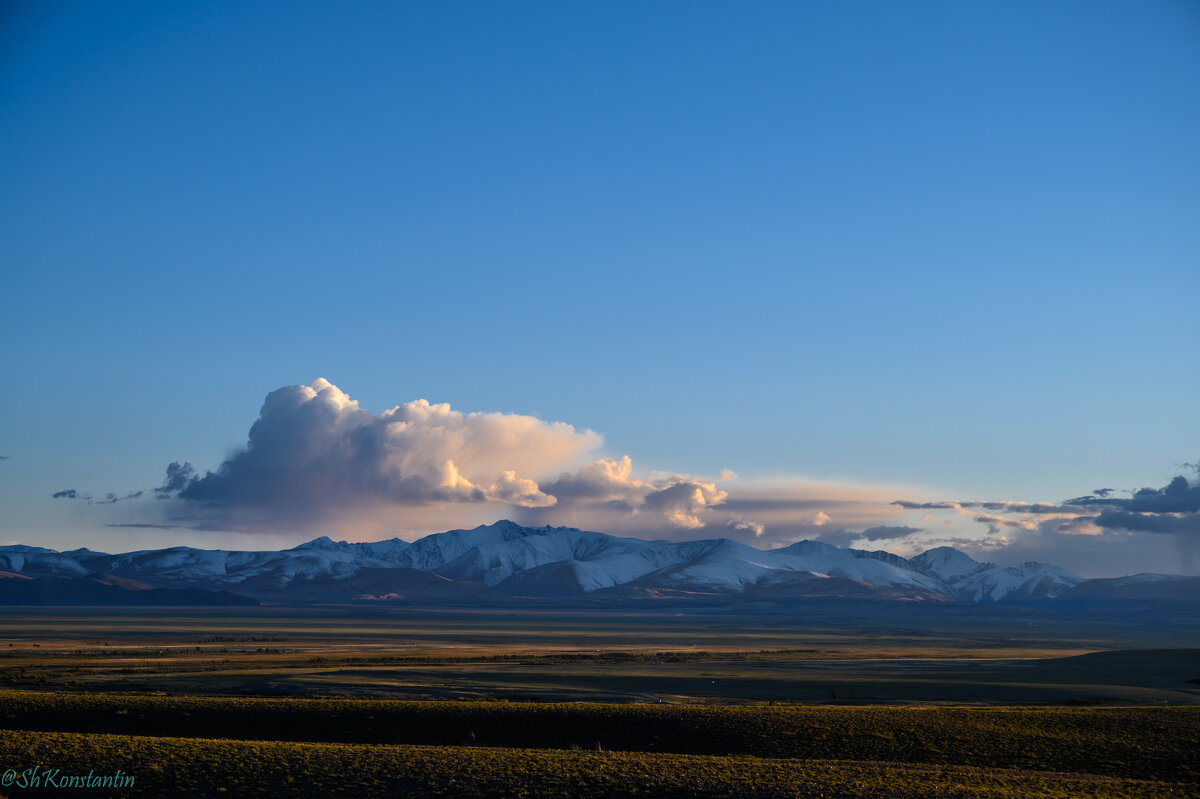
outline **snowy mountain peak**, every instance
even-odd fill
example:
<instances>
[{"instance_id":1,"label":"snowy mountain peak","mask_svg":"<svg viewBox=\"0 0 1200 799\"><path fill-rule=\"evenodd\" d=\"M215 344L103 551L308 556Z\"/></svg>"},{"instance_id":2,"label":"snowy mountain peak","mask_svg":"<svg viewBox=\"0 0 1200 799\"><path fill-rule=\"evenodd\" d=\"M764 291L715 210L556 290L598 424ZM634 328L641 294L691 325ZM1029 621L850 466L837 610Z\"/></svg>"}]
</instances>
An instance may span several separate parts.
<instances>
[{"instance_id":1,"label":"snowy mountain peak","mask_svg":"<svg viewBox=\"0 0 1200 799\"><path fill-rule=\"evenodd\" d=\"M344 548L348 543L343 541L336 542L327 536L320 536L307 542L298 545L292 548L291 551L299 551L309 549L337 549Z\"/></svg>"},{"instance_id":2,"label":"snowy mountain peak","mask_svg":"<svg viewBox=\"0 0 1200 799\"><path fill-rule=\"evenodd\" d=\"M1023 600L1054 598L1084 580L1066 569L1031 561L1017 566L1004 568L991 563L981 563L951 547L937 547L911 559L911 563L923 573L942 581L958 599L976 603L1019 599Z\"/></svg>"},{"instance_id":3,"label":"snowy mountain peak","mask_svg":"<svg viewBox=\"0 0 1200 799\"><path fill-rule=\"evenodd\" d=\"M994 567L989 563L980 563L962 552L949 546L943 546L929 550L911 559L911 563L924 573L944 581L952 581Z\"/></svg>"},{"instance_id":4,"label":"snowy mountain peak","mask_svg":"<svg viewBox=\"0 0 1200 799\"><path fill-rule=\"evenodd\" d=\"M840 552L839 548L827 543L811 540L803 540L775 551L798 555L819 556L835 556Z\"/></svg>"},{"instance_id":5,"label":"snowy mountain peak","mask_svg":"<svg viewBox=\"0 0 1200 799\"><path fill-rule=\"evenodd\" d=\"M469 531L452 531L475 533L494 536L499 536L502 540L509 541L522 539L532 536L543 536L566 532L581 532L574 528L545 526L539 527L526 527L505 518L490 525L481 525Z\"/></svg>"}]
</instances>

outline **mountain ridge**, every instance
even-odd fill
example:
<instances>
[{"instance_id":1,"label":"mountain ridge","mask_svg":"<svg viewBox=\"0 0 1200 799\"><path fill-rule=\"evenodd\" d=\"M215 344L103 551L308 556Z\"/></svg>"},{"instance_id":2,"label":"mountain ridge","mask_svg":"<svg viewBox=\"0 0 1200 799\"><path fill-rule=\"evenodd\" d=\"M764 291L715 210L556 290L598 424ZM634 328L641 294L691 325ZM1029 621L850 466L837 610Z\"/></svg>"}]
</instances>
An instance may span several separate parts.
<instances>
[{"instance_id":1,"label":"mountain ridge","mask_svg":"<svg viewBox=\"0 0 1200 799\"><path fill-rule=\"evenodd\" d=\"M952 547L937 547L910 559L884 551L843 549L818 541L802 541L774 549L760 549L725 538L677 542L622 537L570 527L525 527L506 519L492 524L431 534L411 542L396 538L370 542L337 541L324 535L287 549L267 551L209 550L183 546L110 554L81 548L69 552L19 545L0 546L0 570L32 579L96 579L133 581L151 587L233 593L262 601L300 603L375 601L459 596L471 602L506 596L544 597L641 595L779 597L848 595L915 598L976 604L1022 601L1051 601L1089 582L1061 567L1032 562L1013 567L978 562Z\"/></svg>"}]
</instances>

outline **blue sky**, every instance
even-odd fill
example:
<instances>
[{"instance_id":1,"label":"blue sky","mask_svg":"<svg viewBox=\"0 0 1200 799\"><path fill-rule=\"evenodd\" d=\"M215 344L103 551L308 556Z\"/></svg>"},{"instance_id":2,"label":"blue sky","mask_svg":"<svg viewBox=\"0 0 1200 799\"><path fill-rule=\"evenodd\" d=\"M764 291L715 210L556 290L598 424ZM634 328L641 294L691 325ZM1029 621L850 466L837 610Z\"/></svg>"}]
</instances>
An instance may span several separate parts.
<instances>
[{"instance_id":1,"label":"blue sky","mask_svg":"<svg viewBox=\"0 0 1200 799\"><path fill-rule=\"evenodd\" d=\"M632 457L635 475L680 474L710 480L729 468L748 484L800 480L918 499L1060 501L1102 488L1162 487L1198 457L1195 301L1200 288L1200 9L1184 2L849 3L258 3L10 3L0 18L0 335L8 384L0 408L0 538L59 547L219 542L230 537L188 529L137 531L105 525L162 519L155 502L99 508L49 498L60 489L120 494L161 484L167 463L190 461L202 475L236 454L269 391L326 378L373 414L421 398L462 410L531 415L603 436L586 459ZM444 521L425 506L411 524L388 520L374 537ZM986 523L950 518L955 536L983 535ZM308 534L289 526L257 534L272 544ZM919 518L851 520L923 526ZM1147 566L1168 570L1168 550Z\"/></svg>"}]
</instances>

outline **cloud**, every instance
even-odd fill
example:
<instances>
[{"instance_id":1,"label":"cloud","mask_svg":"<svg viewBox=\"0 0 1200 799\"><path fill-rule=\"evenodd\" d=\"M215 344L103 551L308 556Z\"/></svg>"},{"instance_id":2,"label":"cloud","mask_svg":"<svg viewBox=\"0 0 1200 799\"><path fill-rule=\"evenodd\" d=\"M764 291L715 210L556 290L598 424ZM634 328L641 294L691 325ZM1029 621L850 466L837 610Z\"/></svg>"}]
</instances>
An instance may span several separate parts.
<instances>
[{"instance_id":1,"label":"cloud","mask_svg":"<svg viewBox=\"0 0 1200 799\"><path fill-rule=\"evenodd\" d=\"M716 478L680 474L639 478L629 457L603 459L542 484L542 489L559 500L552 508L525 510L517 514L517 520L530 525L559 524L645 538L691 539L730 538L761 547L780 546L823 535L836 520L838 528L864 528L896 522L904 513L889 504L899 488L813 480L800 477L745 479L726 471Z\"/></svg>"},{"instance_id":2,"label":"cloud","mask_svg":"<svg viewBox=\"0 0 1200 799\"><path fill-rule=\"evenodd\" d=\"M1185 573L1194 572L1196 561L1193 552L1182 546L1176 537L1123 530L1095 528L1086 518L1044 520L1035 530L1012 531L1011 535L1002 535L982 539L966 537L936 542L956 547L979 560L1011 565L1034 561L1063 566L1085 577L1114 577L1140 572Z\"/></svg>"},{"instance_id":3,"label":"cloud","mask_svg":"<svg viewBox=\"0 0 1200 799\"><path fill-rule=\"evenodd\" d=\"M1129 499L1111 498L1111 490L1103 490L1092 495L1069 500L1069 503L1081 506L1102 506L1140 513L1163 513L1200 512L1200 482L1193 484L1183 475L1178 475L1171 480L1168 485L1160 489L1146 488L1137 489Z\"/></svg>"},{"instance_id":4,"label":"cloud","mask_svg":"<svg viewBox=\"0 0 1200 799\"><path fill-rule=\"evenodd\" d=\"M891 504L910 510L915 510L922 509L926 510L945 509L958 509L961 503L947 502L916 502L908 500L895 500Z\"/></svg>"},{"instance_id":5,"label":"cloud","mask_svg":"<svg viewBox=\"0 0 1200 799\"><path fill-rule=\"evenodd\" d=\"M1200 555L1200 485L1179 474L1161 488L1141 488L1119 498L1115 489L1103 488L1058 504L1003 501L962 501L916 502L898 499L894 504L906 509L952 510L985 526L989 537L976 542L975 548L1011 558L1042 552L1073 568L1087 570L1089 564L1100 574L1126 574L1132 569L1191 570ZM1172 554L1168 559L1155 538L1169 540ZM1073 543L1080 553L1077 560L1063 554Z\"/></svg>"},{"instance_id":6,"label":"cloud","mask_svg":"<svg viewBox=\"0 0 1200 799\"><path fill-rule=\"evenodd\" d=\"M1014 501L961 501L917 502L906 500L896 500L893 504L908 510L926 510L951 509L967 516L966 509L978 509L1008 513L1039 514L1057 514L1078 512L1081 508L1072 501L1062 504L1039 502L1034 503Z\"/></svg>"},{"instance_id":7,"label":"cloud","mask_svg":"<svg viewBox=\"0 0 1200 799\"><path fill-rule=\"evenodd\" d=\"M616 511L629 515L649 514L656 522L664 521L671 527L679 529L696 529L704 526L701 513L724 502L729 493L717 486L717 480L708 480L683 474L654 478L634 477L632 461L627 455L619 459L608 458L599 460L576 471L562 474L544 487L544 491L553 497L563 512Z\"/></svg>"},{"instance_id":8,"label":"cloud","mask_svg":"<svg viewBox=\"0 0 1200 799\"><path fill-rule=\"evenodd\" d=\"M922 532L922 528L906 526L876 526L865 530L858 534L860 537L869 541L890 540L907 537Z\"/></svg>"},{"instance_id":9,"label":"cloud","mask_svg":"<svg viewBox=\"0 0 1200 799\"><path fill-rule=\"evenodd\" d=\"M729 520L725 525L737 531L747 531L752 533L756 538L762 536L765 531L765 526L761 523L739 517L736 517Z\"/></svg>"},{"instance_id":10,"label":"cloud","mask_svg":"<svg viewBox=\"0 0 1200 799\"><path fill-rule=\"evenodd\" d=\"M906 538L922 532L922 528L898 525L880 525L856 532L849 530L836 530L824 532L817 539L837 547L848 547L859 541L893 541Z\"/></svg>"},{"instance_id":11,"label":"cloud","mask_svg":"<svg viewBox=\"0 0 1200 799\"><path fill-rule=\"evenodd\" d=\"M559 422L547 422L531 416L497 413L465 413L420 398L373 415L328 381L319 378L310 384L281 388L269 394L249 432L247 444L213 470L199 476L189 463L173 462L155 496L196 504L233 525L255 519L305 520L337 513L361 513L372 508L467 504L496 504L532 508L552 506L557 499L541 490L537 480L578 461L582 454L601 445L599 435Z\"/></svg>"},{"instance_id":12,"label":"cloud","mask_svg":"<svg viewBox=\"0 0 1200 799\"><path fill-rule=\"evenodd\" d=\"M181 458L167 465L162 483L145 492L147 501L121 507L124 517L107 519L114 527L306 536L314 530L359 539L416 535L510 518L528 525L564 525L647 538L691 539L730 537L763 546L784 545L839 529L869 529L898 523L906 511L889 504L897 494L913 490L787 477L745 479L727 468L714 477L683 472L639 473L629 455L607 456L600 435L562 423L511 413L467 413L420 398L374 414L327 380L318 379L307 385L288 386L268 393L243 445L206 472ZM106 502L68 488L59 497Z\"/></svg>"},{"instance_id":13,"label":"cloud","mask_svg":"<svg viewBox=\"0 0 1200 799\"><path fill-rule=\"evenodd\" d=\"M1098 528L1144 532L1158 534L1200 536L1200 513L1181 514L1163 513L1135 513L1117 510L1106 510L1092 520Z\"/></svg>"},{"instance_id":14,"label":"cloud","mask_svg":"<svg viewBox=\"0 0 1200 799\"><path fill-rule=\"evenodd\" d=\"M185 489L196 477L195 468L189 463L172 462L166 469L166 479L162 485L154 489L155 497L162 499L166 499Z\"/></svg>"},{"instance_id":15,"label":"cloud","mask_svg":"<svg viewBox=\"0 0 1200 799\"><path fill-rule=\"evenodd\" d=\"M974 521L987 525L990 533L995 534L999 532L1001 527L1005 527L1015 529L1035 529L1037 525L1036 522L1026 519L1015 519L995 514L975 514L973 517Z\"/></svg>"},{"instance_id":16,"label":"cloud","mask_svg":"<svg viewBox=\"0 0 1200 799\"><path fill-rule=\"evenodd\" d=\"M492 499L522 507L547 507L552 506L557 502L556 498L541 491L536 482L530 479L518 477L514 470L505 470L487 492Z\"/></svg>"},{"instance_id":17,"label":"cloud","mask_svg":"<svg viewBox=\"0 0 1200 799\"><path fill-rule=\"evenodd\" d=\"M715 483L699 481L686 476L677 476L669 486L649 492L643 499L643 506L652 512L661 513L675 527L690 529L701 527L705 524L696 514L711 506L719 505L728 496L727 492L717 488Z\"/></svg>"},{"instance_id":18,"label":"cloud","mask_svg":"<svg viewBox=\"0 0 1200 799\"><path fill-rule=\"evenodd\" d=\"M89 505L109 505L140 498L145 492L140 490L131 492L121 496L110 493L101 498L96 498L92 494L72 489L65 489L53 493L51 497L55 499L83 500Z\"/></svg>"}]
</instances>

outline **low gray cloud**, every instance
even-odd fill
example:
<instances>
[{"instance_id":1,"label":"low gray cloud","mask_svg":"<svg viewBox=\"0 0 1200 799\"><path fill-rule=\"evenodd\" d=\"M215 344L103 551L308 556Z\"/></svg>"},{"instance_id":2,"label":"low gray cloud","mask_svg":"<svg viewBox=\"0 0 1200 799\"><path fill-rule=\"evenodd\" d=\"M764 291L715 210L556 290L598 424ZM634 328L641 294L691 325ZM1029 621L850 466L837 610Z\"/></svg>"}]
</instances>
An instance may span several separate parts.
<instances>
[{"instance_id":1,"label":"low gray cloud","mask_svg":"<svg viewBox=\"0 0 1200 799\"><path fill-rule=\"evenodd\" d=\"M961 503L947 502L918 502L907 500L897 500L890 503L908 510L927 510L950 509L958 509Z\"/></svg>"},{"instance_id":2,"label":"low gray cloud","mask_svg":"<svg viewBox=\"0 0 1200 799\"><path fill-rule=\"evenodd\" d=\"M112 492L98 498L87 492L81 492L75 489L65 489L52 493L51 498L58 499L80 500L89 505L109 505L140 498L146 492L139 490L118 496Z\"/></svg>"},{"instance_id":3,"label":"low gray cloud","mask_svg":"<svg viewBox=\"0 0 1200 799\"><path fill-rule=\"evenodd\" d=\"M782 511L786 512L801 511L812 512L862 504L862 499L841 499L825 497L750 497L730 496L722 506L727 510L733 512L765 512Z\"/></svg>"},{"instance_id":4,"label":"low gray cloud","mask_svg":"<svg viewBox=\"0 0 1200 799\"><path fill-rule=\"evenodd\" d=\"M1119 509L1136 513L1189 513L1200 512L1200 482L1193 484L1184 475L1178 475L1171 480L1168 485L1160 489L1142 488L1133 492L1130 498L1115 498L1111 496L1111 490L1096 492L1092 495L1069 500L1069 504L1084 506L1100 506Z\"/></svg>"},{"instance_id":5,"label":"low gray cloud","mask_svg":"<svg viewBox=\"0 0 1200 799\"><path fill-rule=\"evenodd\" d=\"M186 489L197 477L194 467L189 463L173 462L167 466L165 482L154 490L155 496L160 499L167 499Z\"/></svg>"},{"instance_id":6,"label":"low gray cloud","mask_svg":"<svg viewBox=\"0 0 1200 799\"><path fill-rule=\"evenodd\" d=\"M859 485L788 478L745 480L728 471L714 478L682 474L636 477L629 457L617 459L604 459L542 484L543 490L558 499L554 507L517 510L517 520L529 525L560 524L644 538L666 538L671 540L728 538L759 547L782 546L838 530L870 528L897 520L902 513L888 503L897 490L892 487Z\"/></svg>"},{"instance_id":7,"label":"low gray cloud","mask_svg":"<svg viewBox=\"0 0 1200 799\"><path fill-rule=\"evenodd\" d=\"M1116 489L1103 488L1058 504L1002 501L962 501L914 502L899 499L895 504L908 510L952 510L986 527L986 536L970 550L990 552L1009 561L1022 553L1045 552L1086 573L1089 564L1105 564L1104 569L1094 573L1107 576L1145 569L1151 562L1149 553L1154 553L1154 569L1169 564L1168 571L1193 570L1200 557L1200 483L1178 474L1161 488L1142 488L1128 492L1129 496L1116 496ZM1061 554L1073 545L1080 551L1078 560ZM1164 555L1164 546L1172 553L1170 559Z\"/></svg>"},{"instance_id":8,"label":"low gray cloud","mask_svg":"<svg viewBox=\"0 0 1200 799\"><path fill-rule=\"evenodd\" d=\"M1193 553L1182 547L1177 537L1119 530L1098 530L1087 521L1077 523L1067 519L1044 520L1035 530L1018 531L1001 539L958 537L937 540L930 543L954 546L977 560L1012 565L1034 561L1064 566L1085 577L1111 577L1140 572L1179 573L1194 573L1197 562Z\"/></svg>"},{"instance_id":9,"label":"low gray cloud","mask_svg":"<svg viewBox=\"0 0 1200 799\"><path fill-rule=\"evenodd\" d=\"M1040 514L1058 514L1079 512L1079 507L1075 505L1073 500L1062 504L1040 502L998 501L957 501L917 502L906 500L898 500L891 503L907 510L937 510L948 509L962 512L965 509L977 509L1005 513Z\"/></svg>"},{"instance_id":10,"label":"low gray cloud","mask_svg":"<svg viewBox=\"0 0 1200 799\"><path fill-rule=\"evenodd\" d=\"M861 531L842 530L826 531L817 536L817 540L839 547L848 547L857 542L864 541L870 542L885 541L893 541L906 538L922 532L923 528L898 525L881 525L868 528Z\"/></svg>"},{"instance_id":11,"label":"low gray cloud","mask_svg":"<svg viewBox=\"0 0 1200 799\"><path fill-rule=\"evenodd\" d=\"M895 525L882 525L865 529L858 534L861 538L871 541L889 540L907 537L918 533L923 532L923 528Z\"/></svg>"},{"instance_id":12,"label":"low gray cloud","mask_svg":"<svg viewBox=\"0 0 1200 799\"><path fill-rule=\"evenodd\" d=\"M1096 526L1102 528L1170 535L1200 536L1200 513L1177 514L1163 513L1137 513L1120 510L1106 510L1097 516L1089 518Z\"/></svg>"}]
</instances>

